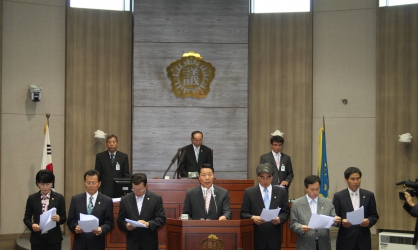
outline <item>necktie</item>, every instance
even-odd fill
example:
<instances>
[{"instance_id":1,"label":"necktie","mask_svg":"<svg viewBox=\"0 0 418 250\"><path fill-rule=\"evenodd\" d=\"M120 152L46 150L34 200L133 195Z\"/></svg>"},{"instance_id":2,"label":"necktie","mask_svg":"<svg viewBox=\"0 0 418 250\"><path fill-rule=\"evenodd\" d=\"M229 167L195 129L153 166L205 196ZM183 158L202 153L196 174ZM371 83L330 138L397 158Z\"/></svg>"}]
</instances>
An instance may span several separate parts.
<instances>
[{"instance_id":1,"label":"necktie","mask_svg":"<svg viewBox=\"0 0 418 250\"><path fill-rule=\"evenodd\" d=\"M195 149L196 161L198 162L199 153L199 149L197 148Z\"/></svg>"},{"instance_id":2,"label":"necktie","mask_svg":"<svg viewBox=\"0 0 418 250\"><path fill-rule=\"evenodd\" d=\"M270 204L270 200L268 190L266 187L264 190L264 200L263 198L264 204L266 209L269 209Z\"/></svg>"},{"instance_id":3,"label":"necktie","mask_svg":"<svg viewBox=\"0 0 418 250\"><path fill-rule=\"evenodd\" d=\"M114 154L111 154L111 162L113 165L114 161Z\"/></svg>"},{"instance_id":4,"label":"necktie","mask_svg":"<svg viewBox=\"0 0 418 250\"><path fill-rule=\"evenodd\" d=\"M93 209L93 205L92 200L93 200L93 196L90 196L89 201L88 207L87 208L87 212L88 214L92 214Z\"/></svg>"},{"instance_id":5,"label":"necktie","mask_svg":"<svg viewBox=\"0 0 418 250\"><path fill-rule=\"evenodd\" d=\"M210 196L211 192L209 188L208 188L206 192L205 205L206 211L208 214L210 202Z\"/></svg>"},{"instance_id":6,"label":"necktie","mask_svg":"<svg viewBox=\"0 0 418 250\"><path fill-rule=\"evenodd\" d=\"M144 196L140 197L137 197L137 205L139 214L141 213L143 202L143 198Z\"/></svg>"},{"instance_id":7,"label":"necktie","mask_svg":"<svg viewBox=\"0 0 418 250\"><path fill-rule=\"evenodd\" d=\"M358 197L359 198L357 193L352 193L352 201L354 210L358 209L359 207L359 201Z\"/></svg>"}]
</instances>

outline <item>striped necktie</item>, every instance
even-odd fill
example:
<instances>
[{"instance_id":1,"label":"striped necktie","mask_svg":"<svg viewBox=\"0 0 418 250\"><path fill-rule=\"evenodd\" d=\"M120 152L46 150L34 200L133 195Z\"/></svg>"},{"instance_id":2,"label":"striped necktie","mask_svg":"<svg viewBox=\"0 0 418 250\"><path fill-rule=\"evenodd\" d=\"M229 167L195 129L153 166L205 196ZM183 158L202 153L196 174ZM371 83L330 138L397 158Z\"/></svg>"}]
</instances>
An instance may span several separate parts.
<instances>
[{"instance_id":1,"label":"striped necktie","mask_svg":"<svg viewBox=\"0 0 418 250\"><path fill-rule=\"evenodd\" d=\"M263 197L264 204L266 209L269 209L270 205L270 199L269 195L268 190L266 187L264 190L264 199Z\"/></svg>"}]
</instances>

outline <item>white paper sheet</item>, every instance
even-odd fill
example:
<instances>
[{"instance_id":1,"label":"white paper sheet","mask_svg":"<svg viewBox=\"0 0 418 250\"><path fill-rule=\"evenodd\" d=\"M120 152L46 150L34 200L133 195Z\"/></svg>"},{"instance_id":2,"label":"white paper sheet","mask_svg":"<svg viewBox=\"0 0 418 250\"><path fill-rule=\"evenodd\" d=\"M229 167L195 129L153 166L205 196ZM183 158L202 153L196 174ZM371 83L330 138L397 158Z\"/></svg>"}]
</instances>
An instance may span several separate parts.
<instances>
[{"instance_id":1,"label":"white paper sheet","mask_svg":"<svg viewBox=\"0 0 418 250\"><path fill-rule=\"evenodd\" d=\"M362 223L364 219L364 208L363 206L358 209L351 212L347 212L347 221L351 223L353 225L358 225Z\"/></svg>"},{"instance_id":2,"label":"white paper sheet","mask_svg":"<svg viewBox=\"0 0 418 250\"><path fill-rule=\"evenodd\" d=\"M80 219L78 222L79 227L86 233L88 232L92 232L93 230L97 230L99 225L99 219L93 215L89 215L80 213Z\"/></svg>"},{"instance_id":3,"label":"white paper sheet","mask_svg":"<svg viewBox=\"0 0 418 250\"><path fill-rule=\"evenodd\" d=\"M125 218L125 221L129 223L133 226L138 227L147 228L149 227L147 227L143 224L137 221L135 221Z\"/></svg>"},{"instance_id":4,"label":"white paper sheet","mask_svg":"<svg viewBox=\"0 0 418 250\"><path fill-rule=\"evenodd\" d=\"M260 214L261 219L265 220L266 221L270 221L274 219L279 215L281 208L273 209L270 210L268 209L263 208L261 215Z\"/></svg>"},{"instance_id":5,"label":"white paper sheet","mask_svg":"<svg viewBox=\"0 0 418 250\"><path fill-rule=\"evenodd\" d=\"M329 229L332 225L334 222L334 217L323 215L316 214L312 214L311 218L309 222L308 227L312 229L318 229L325 228Z\"/></svg>"},{"instance_id":6,"label":"white paper sheet","mask_svg":"<svg viewBox=\"0 0 418 250\"><path fill-rule=\"evenodd\" d=\"M41 234L43 234L45 233L56 226L56 222L52 220L52 216L56 215L56 208L54 207L40 215L40 221L39 225L42 230Z\"/></svg>"}]
</instances>

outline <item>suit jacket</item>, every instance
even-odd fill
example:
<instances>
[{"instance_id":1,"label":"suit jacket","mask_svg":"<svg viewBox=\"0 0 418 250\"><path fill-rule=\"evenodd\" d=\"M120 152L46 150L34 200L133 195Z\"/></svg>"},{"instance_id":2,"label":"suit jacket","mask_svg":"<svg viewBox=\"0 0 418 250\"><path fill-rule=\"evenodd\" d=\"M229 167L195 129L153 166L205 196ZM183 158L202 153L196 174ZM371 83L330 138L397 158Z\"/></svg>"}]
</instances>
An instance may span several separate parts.
<instances>
[{"instance_id":1,"label":"suit jacket","mask_svg":"<svg viewBox=\"0 0 418 250\"><path fill-rule=\"evenodd\" d=\"M229 194L227 190L223 188L213 185L214 189L214 193L211 198L209 208L209 212L206 214L205 203L201 186L200 184L199 186L192 188L187 191L186 196L184 202L183 210L182 214L187 214L194 220L207 219L214 220L218 220L220 216L225 216L227 220L231 219L230 200Z\"/></svg>"},{"instance_id":2,"label":"suit jacket","mask_svg":"<svg viewBox=\"0 0 418 250\"><path fill-rule=\"evenodd\" d=\"M213 165L213 158L212 153L210 148L203 145L200 146L200 149L198 161L196 161L196 158L194 149L193 144L190 144L190 145L183 147L182 152L186 152L182 160L179 164L179 172L181 176L182 177L186 177L188 176L188 172L198 172L201 167L204 163L209 163Z\"/></svg>"},{"instance_id":3,"label":"suit jacket","mask_svg":"<svg viewBox=\"0 0 418 250\"><path fill-rule=\"evenodd\" d=\"M104 194L110 197L113 197L113 178L130 178L129 166L129 162L127 154L117 151L115 157L114 162L112 165L108 151L107 151L96 154L95 169L101 173L101 186L99 190ZM118 162L120 166L120 170L115 170Z\"/></svg>"},{"instance_id":4,"label":"suit jacket","mask_svg":"<svg viewBox=\"0 0 418 250\"><path fill-rule=\"evenodd\" d=\"M73 249L101 250L105 249L105 235L112 230L114 226L113 209L113 204L112 199L105 195L99 193L93 209L92 215L96 216L99 220L99 226L102 230L102 233L98 236L97 236L91 232L86 232L79 234L75 234L75 229L78 224L78 220L80 219L79 213L87 214L87 197L86 192L79 194L72 197L69 209L68 218L67 224L70 230L70 231L74 233L74 245Z\"/></svg>"},{"instance_id":5,"label":"suit jacket","mask_svg":"<svg viewBox=\"0 0 418 250\"><path fill-rule=\"evenodd\" d=\"M270 209L275 209L279 207L282 209L279 214L280 224L275 225L270 222L266 222L260 225L254 224L254 249L263 249L267 247L271 249L281 249L282 237L282 224L285 223L289 216L290 210L288 204L288 196L286 191L282 188L276 186L272 186L272 192L270 205ZM258 216L261 214L264 204L259 185L248 188L244 191L240 215L241 219L250 219L253 215Z\"/></svg>"},{"instance_id":6,"label":"suit jacket","mask_svg":"<svg viewBox=\"0 0 418 250\"><path fill-rule=\"evenodd\" d=\"M290 156L287 155L283 153L281 153L280 162L280 167L278 167L275 160L272 152L270 152L265 154L260 157L260 162L258 163L268 163L272 166L274 167L275 171L273 178L272 185L279 185L278 180L283 181L287 181L289 186L285 186L287 190L292 181L294 176L292 166L291 160ZM284 171L282 171L282 166L284 166Z\"/></svg>"},{"instance_id":7,"label":"suit jacket","mask_svg":"<svg viewBox=\"0 0 418 250\"><path fill-rule=\"evenodd\" d=\"M311 209L306 196L304 196L299 198L292 202L290 217L290 229L294 232L298 234L296 246L296 250L315 250L316 248L315 240L318 238L319 249L324 250L331 250L331 242L329 234L329 229L313 229L303 234L302 227L304 225L308 225L312 215ZM331 200L322 197L318 197L317 214L330 216L334 217L336 216L334 207Z\"/></svg>"},{"instance_id":8,"label":"suit jacket","mask_svg":"<svg viewBox=\"0 0 418 250\"><path fill-rule=\"evenodd\" d=\"M403 207L410 215L414 217L418 217L418 205L411 207L406 201ZM416 245L418 237L418 218L415 225L414 237L413 240L413 245Z\"/></svg>"},{"instance_id":9,"label":"suit jacket","mask_svg":"<svg viewBox=\"0 0 418 250\"><path fill-rule=\"evenodd\" d=\"M148 190L147 189L143 202L141 210L141 214L139 214L135 195L133 192L123 197L120 203L120 208L117 221L119 229L126 233L126 250L143 249L158 250L158 234L157 230L165 224L166 220L165 211L164 212L162 197ZM127 230L125 218L136 221L143 220L149 223L149 228L136 228L131 231Z\"/></svg>"},{"instance_id":10,"label":"suit jacket","mask_svg":"<svg viewBox=\"0 0 418 250\"><path fill-rule=\"evenodd\" d=\"M37 232L33 232L32 224L39 224L40 220L40 216L42 213L41 194L40 190L28 197L23 221L27 228L31 231L30 242L33 244L37 245L41 244L46 241L52 244L58 243L62 241L63 239L60 227L60 223L61 225L67 221L66 214L65 199L61 194L51 191L49 201L48 210L55 207L57 209L56 213L60 216L60 220L55 227L49 230L47 234L41 235L41 231Z\"/></svg>"},{"instance_id":11,"label":"suit jacket","mask_svg":"<svg viewBox=\"0 0 418 250\"><path fill-rule=\"evenodd\" d=\"M353 249L356 243L357 242L361 250L371 249L371 242L370 227L376 224L376 223L379 218L376 207L376 203L375 198L373 193L364 189L360 189L360 207L364 205L364 217L369 219L369 228L362 227L359 225L353 225L347 228L343 227L341 222L337 237L336 248L340 250ZM341 217L342 220L347 218L347 212L351 212L354 211L351 199L350 194L347 188L343 190L334 194L333 203L335 210L336 215Z\"/></svg>"}]
</instances>

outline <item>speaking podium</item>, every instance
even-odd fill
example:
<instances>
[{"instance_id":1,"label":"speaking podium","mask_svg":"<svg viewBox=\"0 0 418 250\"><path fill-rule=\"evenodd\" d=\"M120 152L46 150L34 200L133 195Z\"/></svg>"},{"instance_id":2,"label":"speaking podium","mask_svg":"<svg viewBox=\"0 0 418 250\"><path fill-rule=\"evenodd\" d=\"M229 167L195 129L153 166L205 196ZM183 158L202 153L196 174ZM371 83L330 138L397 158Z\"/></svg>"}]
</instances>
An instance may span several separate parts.
<instances>
[{"instance_id":1,"label":"speaking podium","mask_svg":"<svg viewBox=\"0 0 418 250\"><path fill-rule=\"evenodd\" d=\"M224 249L236 249L241 248L244 250L253 250L253 235L254 233L253 220L249 219L241 220L229 220L225 221L213 220L189 220L167 219L166 224L166 250L192 250L201 249L201 244L212 234L216 236L219 240L223 241Z\"/></svg>"}]
</instances>

